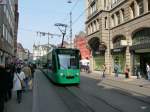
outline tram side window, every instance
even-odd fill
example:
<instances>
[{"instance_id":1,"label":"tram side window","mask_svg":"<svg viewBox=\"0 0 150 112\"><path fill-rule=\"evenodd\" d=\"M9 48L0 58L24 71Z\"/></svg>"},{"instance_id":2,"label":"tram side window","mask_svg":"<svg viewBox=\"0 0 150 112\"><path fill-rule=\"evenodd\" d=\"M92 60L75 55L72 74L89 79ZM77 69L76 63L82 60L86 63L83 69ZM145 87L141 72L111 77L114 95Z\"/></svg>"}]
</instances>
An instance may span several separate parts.
<instances>
[{"instance_id":1,"label":"tram side window","mask_svg":"<svg viewBox=\"0 0 150 112\"><path fill-rule=\"evenodd\" d=\"M57 71L56 67L57 69L56 64L56 59L54 53L52 56L52 68L53 72L56 72Z\"/></svg>"},{"instance_id":2,"label":"tram side window","mask_svg":"<svg viewBox=\"0 0 150 112\"><path fill-rule=\"evenodd\" d=\"M70 65L72 69L76 69L79 68L79 63L78 65L77 60L75 56L71 58L70 61Z\"/></svg>"}]
</instances>

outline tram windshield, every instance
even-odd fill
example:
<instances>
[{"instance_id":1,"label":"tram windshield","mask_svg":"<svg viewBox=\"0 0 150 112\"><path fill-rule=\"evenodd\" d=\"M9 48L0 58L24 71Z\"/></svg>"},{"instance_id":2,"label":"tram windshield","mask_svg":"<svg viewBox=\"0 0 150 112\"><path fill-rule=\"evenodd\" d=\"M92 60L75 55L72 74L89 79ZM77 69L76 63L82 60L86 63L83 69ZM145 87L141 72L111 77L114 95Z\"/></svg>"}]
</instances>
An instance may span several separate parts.
<instances>
[{"instance_id":1,"label":"tram windshield","mask_svg":"<svg viewBox=\"0 0 150 112\"><path fill-rule=\"evenodd\" d=\"M78 69L79 68L79 64L78 59L76 55L68 54L58 54L59 66L59 68L64 70L67 69Z\"/></svg>"}]
</instances>

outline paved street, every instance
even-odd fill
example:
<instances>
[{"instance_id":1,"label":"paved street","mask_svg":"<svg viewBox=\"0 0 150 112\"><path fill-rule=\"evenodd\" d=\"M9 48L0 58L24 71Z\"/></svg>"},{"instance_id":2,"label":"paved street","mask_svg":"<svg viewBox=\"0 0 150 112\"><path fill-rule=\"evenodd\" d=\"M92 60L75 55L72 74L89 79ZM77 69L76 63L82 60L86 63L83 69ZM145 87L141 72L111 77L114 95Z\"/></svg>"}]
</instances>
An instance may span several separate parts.
<instances>
[{"instance_id":1,"label":"paved street","mask_svg":"<svg viewBox=\"0 0 150 112\"><path fill-rule=\"evenodd\" d=\"M36 73L34 80L33 97L33 98L32 97L32 92L26 93L24 95L22 104L17 104L14 96L13 100L7 104L7 112L61 112L113 112L150 112L150 95L150 91L149 86L142 85L145 87L143 87L138 86L139 81L135 79L125 80L122 78L114 79L113 77L109 77L105 78L107 79L99 80L99 74L95 73L88 74L84 73L81 73L81 83L79 86L73 85L69 86L65 86L55 85L45 77L45 75L39 70L37 70ZM143 89L143 94L137 91L139 87L142 91L142 87ZM146 81L142 81L144 85L145 84L149 84L150 83ZM32 104L32 99L33 99L33 105Z\"/></svg>"}]
</instances>

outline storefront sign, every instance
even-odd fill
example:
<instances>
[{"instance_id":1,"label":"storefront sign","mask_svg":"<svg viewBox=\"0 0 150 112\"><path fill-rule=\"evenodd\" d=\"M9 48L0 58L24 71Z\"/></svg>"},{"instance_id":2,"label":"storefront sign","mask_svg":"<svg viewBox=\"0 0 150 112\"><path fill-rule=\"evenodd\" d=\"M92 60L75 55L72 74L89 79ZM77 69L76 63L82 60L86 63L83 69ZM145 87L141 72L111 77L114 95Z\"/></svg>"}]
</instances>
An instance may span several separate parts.
<instances>
[{"instance_id":1,"label":"storefront sign","mask_svg":"<svg viewBox=\"0 0 150 112\"><path fill-rule=\"evenodd\" d=\"M113 52L121 52L121 49L113 49Z\"/></svg>"},{"instance_id":2,"label":"storefront sign","mask_svg":"<svg viewBox=\"0 0 150 112\"><path fill-rule=\"evenodd\" d=\"M125 52L126 47L123 47L119 48L111 49L111 53L114 53Z\"/></svg>"}]
</instances>

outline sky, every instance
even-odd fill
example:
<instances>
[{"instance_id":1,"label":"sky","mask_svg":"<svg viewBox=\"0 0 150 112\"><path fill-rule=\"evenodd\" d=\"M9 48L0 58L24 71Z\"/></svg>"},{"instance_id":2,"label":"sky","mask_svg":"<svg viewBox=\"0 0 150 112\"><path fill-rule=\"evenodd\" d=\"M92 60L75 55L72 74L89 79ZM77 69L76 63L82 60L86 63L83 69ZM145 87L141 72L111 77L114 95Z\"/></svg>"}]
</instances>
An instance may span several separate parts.
<instances>
[{"instance_id":1,"label":"sky","mask_svg":"<svg viewBox=\"0 0 150 112\"><path fill-rule=\"evenodd\" d=\"M53 25L56 23L61 23L69 25L70 18L69 13L72 12L72 17L73 25L72 30L73 28L73 37L74 39L74 35L79 33L81 31L85 31L85 1L83 0L72 0L72 2L71 4L67 3L69 1L67 0L19 0L19 19L18 38L18 42L22 43L23 47L29 49L31 53L32 51L33 44L39 45L40 44L47 44L47 36L42 36L41 39L37 33L38 31L45 32L49 32L55 34L61 34L61 33L56 26ZM53 38L50 38L50 44L52 44L56 45L60 43L61 43L61 41L62 37L58 37L54 36ZM67 33L65 39L67 42L69 39L69 26L67 29Z\"/></svg>"}]
</instances>

